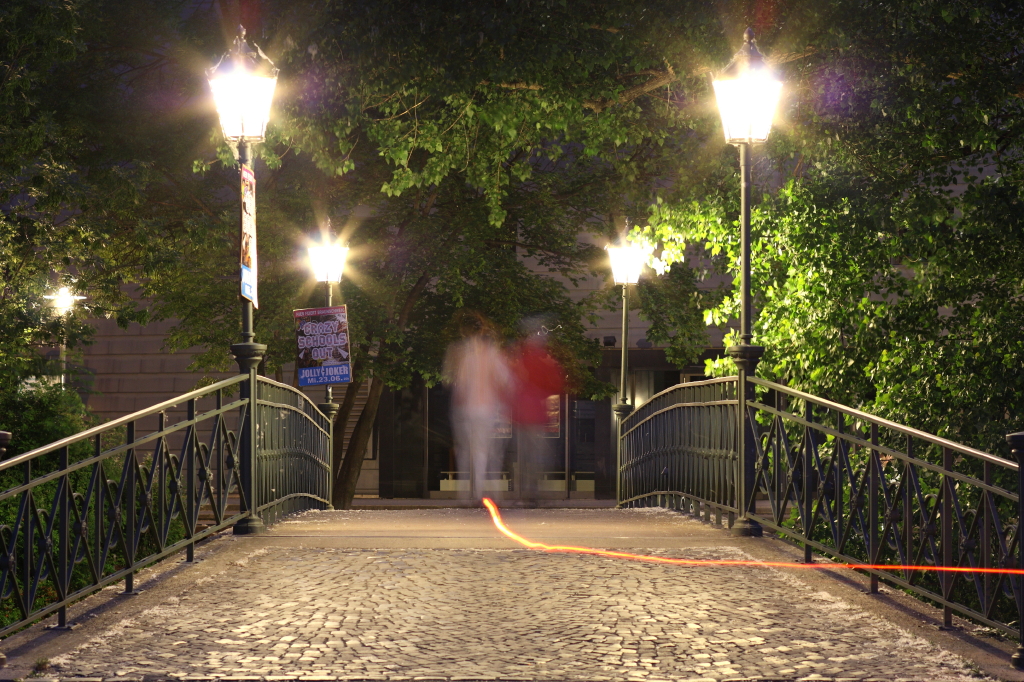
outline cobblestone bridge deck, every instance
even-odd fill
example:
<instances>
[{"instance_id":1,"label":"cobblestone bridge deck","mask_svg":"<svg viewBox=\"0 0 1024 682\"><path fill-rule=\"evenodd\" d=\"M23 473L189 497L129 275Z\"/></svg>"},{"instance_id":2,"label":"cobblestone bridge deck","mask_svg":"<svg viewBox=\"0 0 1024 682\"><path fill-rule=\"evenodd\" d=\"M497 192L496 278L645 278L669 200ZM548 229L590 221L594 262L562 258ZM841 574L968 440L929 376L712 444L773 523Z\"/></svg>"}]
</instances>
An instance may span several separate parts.
<instances>
[{"instance_id":1,"label":"cobblestone bridge deck","mask_svg":"<svg viewBox=\"0 0 1024 682\"><path fill-rule=\"evenodd\" d=\"M221 536L201 546L195 566L172 559L139 575L140 595L120 597L112 587L71 610L71 632L44 631L41 624L0 643L10 662L0 678L43 677L167 679L387 679L639 680L836 679L917 680L1024 679L1008 667L1010 645L966 624L951 632L940 632L941 614L892 590L871 596L859 589L866 579L848 571L718 567L678 567L577 555L547 554L519 548L497 534L483 509L311 512L276 525L265 537ZM532 539L690 558L793 560L799 552L776 539L731 538L727 532L668 511L595 509L541 509L505 511L506 523Z\"/></svg>"}]
</instances>

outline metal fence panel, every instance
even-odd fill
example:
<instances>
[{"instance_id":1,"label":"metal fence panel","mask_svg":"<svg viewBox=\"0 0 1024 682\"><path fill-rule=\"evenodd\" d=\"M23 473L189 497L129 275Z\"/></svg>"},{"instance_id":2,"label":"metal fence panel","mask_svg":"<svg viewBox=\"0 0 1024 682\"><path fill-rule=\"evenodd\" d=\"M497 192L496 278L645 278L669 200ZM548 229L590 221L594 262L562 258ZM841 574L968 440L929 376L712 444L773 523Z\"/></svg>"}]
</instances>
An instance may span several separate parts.
<instances>
[{"instance_id":1,"label":"metal fence panel","mask_svg":"<svg viewBox=\"0 0 1024 682\"><path fill-rule=\"evenodd\" d=\"M250 374L243 374L0 462L0 636L56 612L59 627L67 627L66 610L70 603L124 579L126 592L132 592L135 571L185 548L187 560L193 560L195 542L235 524L255 508L270 524L283 513L300 509L329 508L331 464L331 423L309 399L293 388L257 377L255 464L258 500L249 500L241 481L251 458L239 436L253 410L249 389Z\"/></svg>"}]
</instances>

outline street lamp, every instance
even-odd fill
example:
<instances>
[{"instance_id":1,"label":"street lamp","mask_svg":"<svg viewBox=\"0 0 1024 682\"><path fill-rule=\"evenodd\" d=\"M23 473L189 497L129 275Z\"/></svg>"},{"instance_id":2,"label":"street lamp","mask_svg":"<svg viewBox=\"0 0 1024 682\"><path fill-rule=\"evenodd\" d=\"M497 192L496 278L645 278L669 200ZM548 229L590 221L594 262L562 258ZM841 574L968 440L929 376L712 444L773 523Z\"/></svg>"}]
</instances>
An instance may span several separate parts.
<instances>
[{"instance_id":1,"label":"street lamp","mask_svg":"<svg viewBox=\"0 0 1024 682\"><path fill-rule=\"evenodd\" d=\"M712 82L721 117L726 142L738 146L741 172L741 285L740 342L726 350L738 367L738 403L739 407L738 444L742 468L738 477L737 492L740 519L733 529L735 534L761 536L761 527L746 516L754 483L755 461L754 445L748 432L746 402L753 399L753 386L746 377L753 376L764 349L751 344L752 337L751 328L752 309L750 286L750 145L767 140L781 93L782 83L768 66L756 46L753 30L749 28L744 32L744 44L721 74Z\"/></svg>"},{"instance_id":2,"label":"street lamp","mask_svg":"<svg viewBox=\"0 0 1024 682\"><path fill-rule=\"evenodd\" d=\"M332 307L332 283L341 283L349 247L328 239L323 243L310 245L307 250L310 267L317 281L325 284L325 307ZM326 384L326 402L321 407L332 421L338 407L333 403L332 385Z\"/></svg>"},{"instance_id":3,"label":"street lamp","mask_svg":"<svg viewBox=\"0 0 1024 682\"><path fill-rule=\"evenodd\" d=\"M206 71L225 139L235 148L240 172L240 278L242 305L242 328L241 341L230 346L241 371L249 376L241 397L250 400L245 422L241 430L242 482L248 507L247 516L234 525L234 534L254 534L263 532L265 527L255 510L258 506L256 476L257 421L255 417L256 370L268 347L254 342L253 311L258 305L255 212L255 177L250 166L250 147L264 140L277 78L278 70L257 45L254 51L246 44L244 27L240 27L231 52L224 55L218 63Z\"/></svg>"},{"instance_id":4,"label":"street lamp","mask_svg":"<svg viewBox=\"0 0 1024 682\"><path fill-rule=\"evenodd\" d=\"M621 426L624 420L633 410L627 399L628 328L629 286L637 283L647 258L647 251L635 244L626 244L617 247L607 246L614 283L622 285L622 341L620 379L620 401L613 408L618 420L620 435L616 440L617 467L616 472L616 498L621 502Z\"/></svg>"},{"instance_id":5,"label":"street lamp","mask_svg":"<svg viewBox=\"0 0 1024 682\"><path fill-rule=\"evenodd\" d=\"M54 294L44 296L45 299L53 301L53 306L58 316L63 317L72 311L77 302L86 298L85 296L77 295L73 294L67 286L59 288ZM61 370L60 379L61 386L66 385L66 346L62 337L59 347L59 361Z\"/></svg>"},{"instance_id":6,"label":"street lamp","mask_svg":"<svg viewBox=\"0 0 1024 682\"><path fill-rule=\"evenodd\" d=\"M254 343L253 314L256 284L255 211L254 180L250 166L250 147L264 140L278 74L278 70L257 45L254 51L246 44L244 27L240 27L231 52L224 55L218 63L206 71L225 139L237 150L240 175L241 232L240 236L243 286L242 317L242 342L231 347L242 370L258 365L266 349L265 345ZM246 194L247 176L252 190ZM252 277L251 282L245 282L247 275Z\"/></svg>"}]
</instances>

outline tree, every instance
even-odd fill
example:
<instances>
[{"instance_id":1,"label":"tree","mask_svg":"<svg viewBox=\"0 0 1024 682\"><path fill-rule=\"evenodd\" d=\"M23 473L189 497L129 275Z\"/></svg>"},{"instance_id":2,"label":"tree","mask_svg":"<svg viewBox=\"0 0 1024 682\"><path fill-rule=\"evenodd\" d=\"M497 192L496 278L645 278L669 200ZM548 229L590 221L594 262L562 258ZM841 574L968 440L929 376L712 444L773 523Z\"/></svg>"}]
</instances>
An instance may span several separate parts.
<instances>
[{"instance_id":1,"label":"tree","mask_svg":"<svg viewBox=\"0 0 1024 682\"><path fill-rule=\"evenodd\" d=\"M639 13L632 4L615 2L470 4L460 3L331 2L312 5L289 3L274 19L284 90L301 95L284 100L277 134L294 148L309 155L327 176L356 193L374 213L352 236L375 260L353 258L353 284L344 288L352 306L358 377L372 381L368 404L352 438L335 491L336 505L350 502L382 385L405 386L414 372L436 381L445 339L436 332L456 308L472 304L511 330L520 316L541 311L561 312L561 350L582 382L589 376L578 363L596 358L597 347L583 339L580 312L558 287L532 278L522 263L521 254L571 279L587 273L597 255L577 241L580 231L607 232L609 214L637 208L672 162L669 155L698 141L684 139L690 125L663 91L678 80L676 63L698 78L702 72L670 30L700 33L709 19L696 2L686 24L674 4L651 4ZM679 335L679 357L697 354L691 335ZM679 290L694 282L675 278ZM665 143L676 132L683 140Z\"/></svg>"},{"instance_id":2,"label":"tree","mask_svg":"<svg viewBox=\"0 0 1024 682\"><path fill-rule=\"evenodd\" d=\"M110 230L84 216L90 201L98 198L99 191L109 191L108 204L123 200L128 189L116 182L106 168L85 174L76 163L88 149L80 119L54 105L49 92L58 87L60 72L81 56L80 17L72 3L25 2L8 6L0 17L0 283L0 392L14 392L24 379L46 371L41 350L63 343L73 346L89 336L89 328L75 315L58 315L43 297L64 284L90 295L83 308L92 313L131 319L132 308L115 283L132 264L109 242Z\"/></svg>"},{"instance_id":3,"label":"tree","mask_svg":"<svg viewBox=\"0 0 1024 682\"><path fill-rule=\"evenodd\" d=\"M376 403L384 385L403 386L415 373L436 381L447 321L462 307L479 308L511 332L520 317L542 311L556 314L563 327L557 348L584 395L602 392L586 370L598 349L583 337L581 320L600 300L574 304L561 284L532 275L525 261L573 279L599 268L600 251L578 241L580 230L607 234L609 214L642 215L654 189L673 179L714 177L722 156L705 150L714 127L692 94L702 92L708 68L728 55L717 12L703 3L649 3L638 11L634 4L609 0L567 4L530 0L489 6L439 1L427 2L266 3L261 29L250 32L282 68L279 102L267 142L258 148L261 304L256 321L257 337L271 346L262 371L277 374L292 355L291 308L320 302L301 264L305 236L330 216L354 246L342 297L352 308L357 381L371 381L371 400L353 442L338 495L343 506L354 484ZM195 367L225 370L232 362L225 350L238 333L234 170L204 92L203 68L221 51L219 32L238 24L229 4L220 22L206 5L158 5L139 0L128 3L91 3L80 21L82 52L54 75L80 87L52 90L55 111L73 112L90 139L74 166L120 190L101 202L102 193L64 204L107 231L98 245L115 250L127 266L108 279L113 291L133 279L154 302L151 315L181 320L168 341L172 349L204 345ZM658 320L669 337L672 324L690 325L676 335L679 358L697 346L691 325L697 299L678 270L670 286L643 298L689 304Z\"/></svg>"},{"instance_id":4,"label":"tree","mask_svg":"<svg viewBox=\"0 0 1024 682\"><path fill-rule=\"evenodd\" d=\"M1003 435L1024 425L1024 376L1020 371L1024 348L1016 323L1022 313L1021 133L1022 93L1020 5L1007 2L897 2L881 4L849 0L782 17L761 39L762 48L785 43L804 58L785 64L787 105L756 166L764 195L754 215L753 288L756 294L755 342L767 348L759 374L963 442L990 449L1003 448ZM699 195L665 196L652 210L646 237L667 244L664 261L676 261L684 244L704 247L721 271L736 275L737 249L735 179L718 187L705 187ZM722 323L736 316L738 299L733 294L708 311L709 320ZM731 360L712 363L712 371L729 374Z\"/></svg>"}]
</instances>

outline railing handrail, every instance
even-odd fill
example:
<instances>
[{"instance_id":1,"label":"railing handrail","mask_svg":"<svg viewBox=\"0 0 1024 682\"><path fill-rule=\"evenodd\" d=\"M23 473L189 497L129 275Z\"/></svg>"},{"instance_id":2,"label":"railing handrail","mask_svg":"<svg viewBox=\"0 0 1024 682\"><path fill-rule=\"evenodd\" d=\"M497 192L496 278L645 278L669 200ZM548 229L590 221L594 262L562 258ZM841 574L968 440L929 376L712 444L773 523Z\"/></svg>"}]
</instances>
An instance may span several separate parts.
<instances>
[{"instance_id":1,"label":"railing handrail","mask_svg":"<svg viewBox=\"0 0 1024 682\"><path fill-rule=\"evenodd\" d=\"M738 399L733 398L724 400L697 402L675 403L667 406L648 415L636 424L630 426L628 430L622 432L621 437L626 436L650 420L666 412L677 409L684 408L700 407L722 405L730 405L734 406L738 404Z\"/></svg>"},{"instance_id":2,"label":"railing handrail","mask_svg":"<svg viewBox=\"0 0 1024 682\"><path fill-rule=\"evenodd\" d=\"M728 377L721 377L698 381L680 383L667 388L651 397L643 403L635 408L633 412L623 421L624 425L632 418L638 414L642 409L660 397L680 388L694 388L722 383L734 383L738 380L736 376L730 376Z\"/></svg>"},{"instance_id":3,"label":"railing handrail","mask_svg":"<svg viewBox=\"0 0 1024 682\"><path fill-rule=\"evenodd\" d=\"M240 374L236 376L184 394L150 407L93 427L1 462L0 463L0 472L22 464L31 459L96 436L104 432L155 414L193 399L202 397L208 393L223 389L246 381L249 376Z\"/></svg>"},{"instance_id":4,"label":"railing handrail","mask_svg":"<svg viewBox=\"0 0 1024 682\"><path fill-rule=\"evenodd\" d=\"M754 384L765 387L797 398L815 403L844 414L873 423L879 426L953 450L1014 471L1018 470L1018 464L1010 460L916 429L825 399L769 381L750 376L747 380Z\"/></svg>"},{"instance_id":5,"label":"railing handrail","mask_svg":"<svg viewBox=\"0 0 1024 682\"><path fill-rule=\"evenodd\" d=\"M258 383L268 384L280 388L285 389L301 398L307 404L313 407L321 417L327 420L328 418L319 408L318 404L311 399L303 392L290 385L282 383L264 376L257 375L257 379Z\"/></svg>"}]
</instances>

